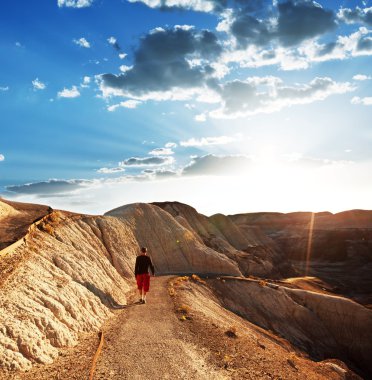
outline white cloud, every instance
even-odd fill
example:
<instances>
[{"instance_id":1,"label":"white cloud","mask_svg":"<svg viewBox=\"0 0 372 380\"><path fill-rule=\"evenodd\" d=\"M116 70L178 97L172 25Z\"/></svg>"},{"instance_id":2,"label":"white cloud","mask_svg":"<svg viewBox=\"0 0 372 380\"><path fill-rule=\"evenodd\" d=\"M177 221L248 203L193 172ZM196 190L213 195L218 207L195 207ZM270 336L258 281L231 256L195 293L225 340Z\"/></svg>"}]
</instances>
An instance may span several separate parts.
<instances>
[{"instance_id":1,"label":"white cloud","mask_svg":"<svg viewBox=\"0 0 372 380\"><path fill-rule=\"evenodd\" d=\"M223 136L220 136L216 137L205 137L198 139L192 138L188 140L180 142L180 145L186 147L199 147L211 145L222 145L237 141L237 137Z\"/></svg>"},{"instance_id":2,"label":"white cloud","mask_svg":"<svg viewBox=\"0 0 372 380\"><path fill-rule=\"evenodd\" d=\"M126 72L132 69L133 67L134 66L121 65L119 68L121 72L125 73Z\"/></svg>"},{"instance_id":3,"label":"white cloud","mask_svg":"<svg viewBox=\"0 0 372 380\"><path fill-rule=\"evenodd\" d=\"M345 93L356 90L349 82L336 82L327 77L321 78L317 77L308 84L297 84L293 86L285 86L282 82L280 78L272 77L253 77L243 81L237 80L225 83L221 88L221 107L208 113L210 117L217 118L232 119L262 113L271 113L293 105L308 104L317 101L323 100L332 95Z\"/></svg>"},{"instance_id":4,"label":"white cloud","mask_svg":"<svg viewBox=\"0 0 372 380\"><path fill-rule=\"evenodd\" d=\"M175 153L170 149L172 148L156 148L149 152L150 155L159 156L167 155L171 155Z\"/></svg>"},{"instance_id":5,"label":"white cloud","mask_svg":"<svg viewBox=\"0 0 372 380\"><path fill-rule=\"evenodd\" d=\"M83 37L79 38L81 39L73 39L73 41L75 44L85 48L90 48L91 46L89 42Z\"/></svg>"},{"instance_id":6,"label":"white cloud","mask_svg":"<svg viewBox=\"0 0 372 380\"><path fill-rule=\"evenodd\" d=\"M174 158L169 156L165 157L159 156L155 156L151 157L132 157L124 161L120 162L119 161L119 166L121 167L125 167L132 166L130 167L150 166L156 166L173 164L174 162Z\"/></svg>"},{"instance_id":7,"label":"white cloud","mask_svg":"<svg viewBox=\"0 0 372 380\"><path fill-rule=\"evenodd\" d=\"M94 0L58 0L57 5L58 3L58 7L65 7L78 8L82 8L91 6Z\"/></svg>"},{"instance_id":8,"label":"white cloud","mask_svg":"<svg viewBox=\"0 0 372 380\"><path fill-rule=\"evenodd\" d=\"M146 4L148 7L155 8L165 7L172 8L182 8L187 9L204 12L209 12L214 10L215 6L215 1L207 0L128 0L132 3L139 2Z\"/></svg>"},{"instance_id":9,"label":"white cloud","mask_svg":"<svg viewBox=\"0 0 372 380\"><path fill-rule=\"evenodd\" d=\"M9 86L0 86L0 92L5 92L9 90Z\"/></svg>"},{"instance_id":10,"label":"white cloud","mask_svg":"<svg viewBox=\"0 0 372 380\"><path fill-rule=\"evenodd\" d=\"M313 63L330 61L331 60L343 60L352 58L358 56L367 56L372 55L372 39L371 35L372 31L364 27L360 27L357 31L347 36L339 36L333 41L326 44L320 42L316 39L305 40L297 46L289 47L274 46L267 49L263 46L249 45L245 48L239 47L232 41L230 41L218 62L225 65L232 63L237 63L240 67L247 68L256 68L274 65L278 66L283 70L301 70L308 69Z\"/></svg>"},{"instance_id":11,"label":"white cloud","mask_svg":"<svg viewBox=\"0 0 372 380\"><path fill-rule=\"evenodd\" d=\"M354 104L359 104L367 106L371 106L372 104L372 97L366 97L362 98L358 97L354 97L351 99L351 103Z\"/></svg>"},{"instance_id":12,"label":"white cloud","mask_svg":"<svg viewBox=\"0 0 372 380\"><path fill-rule=\"evenodd\" d=\"M108 168L106 168L105 167L97 170L98 173L107 174L122 172L126 170L122 167Z\"/></svg>"},{"instance_id":13,"label":"white cloud","mask_svg":"<svg viewBox=\"0 0 372 380\"><path fill-rule=\"evenodd\" d=\"M5 160L5 156L2 154L0 154L0 161L4 161Z\"/></svg>"},{"instance_id":14,"label":"white cloud","mask_svg":"<svg viewBox=\"0 0 372 380\"><path fill-rule=\"evenodd\" d=\"M165 147L168 148L173 148L177 147L177 144L173 142L169 142L165 144Z\"/></svg>"},{"instance_id":15,"label":"white cloud","mask_svg":"<svg viewBox=\"0 0 372 380\"><path fill-rule=\"evenodd\" d=\"M32 81L32 83L34 90L44 90L46 87L46 85L37 78L36 79Z\"/></svg>"},{"instance_id":16,"label":"white cloud","mask_svg":"<svg viewBox=\"0 0 372 380\"><path fill-rule=\"evenodd\" d=\"M84 76L83 78L83 82L80 86L84 88L90 87L89 86L91 82L91 77L87 76Z\"/></svg>"},{"instance_id":17,"label":"white cloud","mask_svg":"<svg viewBox=\"0 0 372 380\"><path fill-rule=\"evenodd\" d=\"M370 76L369 76L362 74L356 74L358 75L354 75L353 78L355 80L359 81L363 81L372 79L372 77Z\"/></svg>"},{"instance_id":18,"label":"white cloud","mask_svg":"<svg viewBox=\"0 0 372 380\"><path fill-rule=\"evenodd\" d=\"M109 44L114 45L117 43L117 39L114 37L112 36L108 38L107 41Z\"/></svg>"},{"instance_id":19,"label":"white cloud","mask_svg":"<svg viewBox=\"0 0 372 380\"><path fill-rule=\"evenodd\" d=\"M201 122L205 122L206 120L206 116L203 112L202 114L199 114L194 117L195 121Z\"/></svg>"},{"instance_id":20,"label":"white cloud","mask_svg":"<svg viewBox=\"0 0 372 380\"><path fill-rule=\"evenodd\" d=\"M107 107L107 110L111 112L115 111L116 109L120 107L132 109L136 108L136 107L142 103L141 101L140 101L132 99L125 101L121 102L118 104L112 105Z\"/></svg>"},{"instance_id":21,"label":"white cloud","mask_svg":"<svg viewBox=\"0 0 372 380\"><path fill-rule=\"evenodd\" d=\"M80 96L80 93L77 87L78 86L72 86L72 88L70 89L65 88L59 92L57 94L58 98L75 98Z\"/></svg>"},{"instance_id":22,"label":"white cloud","mask_svg":"<svg viewBox=\"0 0 372 380\"><path fill-rule=\"evenodd\" d=\"M119 57L120 59L124 59L127 55L126 53L119 53Z\"/></svg>"}]
</instances>

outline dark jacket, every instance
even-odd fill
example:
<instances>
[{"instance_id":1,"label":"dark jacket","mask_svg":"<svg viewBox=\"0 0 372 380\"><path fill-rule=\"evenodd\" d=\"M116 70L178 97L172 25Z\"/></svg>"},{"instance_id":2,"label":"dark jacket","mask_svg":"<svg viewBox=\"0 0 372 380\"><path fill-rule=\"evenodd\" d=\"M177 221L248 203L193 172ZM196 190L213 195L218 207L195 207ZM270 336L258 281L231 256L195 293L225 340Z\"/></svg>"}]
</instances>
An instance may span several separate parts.
<instances>
[{"instance_id":1,"label":"dark jacket","mask_svg":"<svg viewBox=\"0 0 372 380\"><path fill-rule=\"evenodd\" d=\"M135 269L135 276L139 274L148 274L150 269L153 275L155 274L154 269L154 267L150 257L142 254L142 255L137 256L136 260Z\"/></svg>"}]
</instances>

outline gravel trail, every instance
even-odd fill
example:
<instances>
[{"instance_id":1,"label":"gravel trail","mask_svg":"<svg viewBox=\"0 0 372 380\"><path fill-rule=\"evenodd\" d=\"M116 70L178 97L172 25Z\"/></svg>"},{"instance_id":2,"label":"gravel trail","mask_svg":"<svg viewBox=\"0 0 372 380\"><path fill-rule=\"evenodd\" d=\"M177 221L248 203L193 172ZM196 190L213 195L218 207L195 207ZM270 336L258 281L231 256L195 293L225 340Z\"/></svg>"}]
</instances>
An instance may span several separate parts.
<instances>
[{"instance_id":1,"label":"gravel trail","mask_svg":"<svg viewBox=\"0 0 372 380\"><path fill-rule=\"evenodd\" d=\"M182 326L183 322L179 321L174 311L173 302L168 294L167 285L169 277L156 277L151 279L151 285L146 304L135 304L126 308L117 318L114 325L104 332L106 343L97 364L95 379L208 379L227 379L223 371L212 368L205 358L207 353L194 345L188 331Z\"/></svg>"}]
</instances>

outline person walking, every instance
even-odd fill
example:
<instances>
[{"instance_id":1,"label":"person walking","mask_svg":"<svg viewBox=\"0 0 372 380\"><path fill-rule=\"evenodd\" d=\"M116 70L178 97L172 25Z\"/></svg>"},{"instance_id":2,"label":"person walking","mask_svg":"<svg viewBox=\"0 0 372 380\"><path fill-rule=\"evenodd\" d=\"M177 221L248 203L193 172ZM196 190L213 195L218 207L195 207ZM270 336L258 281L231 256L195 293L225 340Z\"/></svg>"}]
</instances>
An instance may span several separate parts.
<instances>
[{"instance_id":1,"label":"person walking","mask_svg":"<svg viewBox=\"0 0 372 380\"><path fill-rule=\"evenodd\" d=\"M147 254L147 248L142 246L140 255L137 256L135 266L135 275L140 296L139 302L145 304L146 302L146 294L149 290L150 286L150 278L149 269L153 275L155 275L154 266L150 258Z\"/></svg>"}]
</instances>

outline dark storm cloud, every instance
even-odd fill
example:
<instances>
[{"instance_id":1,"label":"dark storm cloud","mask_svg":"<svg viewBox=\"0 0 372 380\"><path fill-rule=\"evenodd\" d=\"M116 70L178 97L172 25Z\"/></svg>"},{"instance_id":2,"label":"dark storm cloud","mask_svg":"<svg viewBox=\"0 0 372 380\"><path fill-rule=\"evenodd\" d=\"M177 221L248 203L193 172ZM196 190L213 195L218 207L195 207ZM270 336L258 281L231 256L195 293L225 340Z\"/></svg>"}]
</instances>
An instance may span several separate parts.
<instances>
[{"instance_id":1,"label":"dark storm cloud","mask_svg":"<svg viewBox=\"0 0 372 380\"><path fill-rule=\"evenodd\" d=\"M136 166L157 165L161 165L170 163L174 160L173 159L169 157L162 157L156 156L158 157L146 157L142 158L134 157L128 159L120 163L120 166Z\"/></svg>"},{"instance_id":2,"label":"dark storm cloud","mask_svg":"<svg viewBox=\"0 0 372 380\"><path fill-rule=\"evenodd\" d=\"M128 92L134 95L140 95L147 92L156 91L166 91L175 87L188 88L200 86L204 81L205 77L213 71L208 64L203 64L196 66L190 66L188 59L198 58L199 59L214 59L220 54L222 49L213 33L206 30L202 31L196 31L191 28L176 27L173 29L164 30L162 29L156 30L148 34L141 39L138 49L135 51L133 68L124 73L119 75L109 74L103 74L101 78L103 82L103 86Z\"/></svg>"},{"instance_id":3,"label":"dark storm cloud","mask_svg":"<svg viewBox=\"0 0 372 380\"><path fill-rule=\"evenodd\" d=\"M292 46L298 44L307 39L318 36L330 31L336 27L335 16L333 12L325 9L309 1L296 1L298 2L288 1L283 3L279 3L278 6L279 15L278 20L277 35L280 42L283 46Z\"/></svg>"},{"instance_id":4,"label":"dark storm cloud","mask_svg":"<svg viewBox=\"0 0 372 380\"><path fill-rule=\"evenodd\" d=\"M182 175L223 175L236 174L243 173L246 167L251 163L250 159L244 156L217 156L210 154L205 156L195 157L192 162L183 169Z\"/></svg>"},{"instance_id":5,"label":"dark storm cloud","mask_svg":"<svg viewBox=\"0 0 372 380\"><path fill-rule=\"evenodd\" d=\"M57 194L71 192L80 188L84 187L85 184L87 184L87 181L79 180L52 180L48 181L13 186L9 186L5 189L8 191L19 194L40 194L44 195Z\"/></svg>"},{"instance_id":6,"label":"dark storm cloud","mask_svg":"<svg viewBox=\"0 0 372 380\"><path fill-rule=\"evenodd\" d=\"M364 9L357 7L354 9L347 8L343 8L339 11L338 16L338 18L348 24L357 23L365 24L369 26L372 26L372 8L368 8Z\"/></svg>"}]
</instances>

